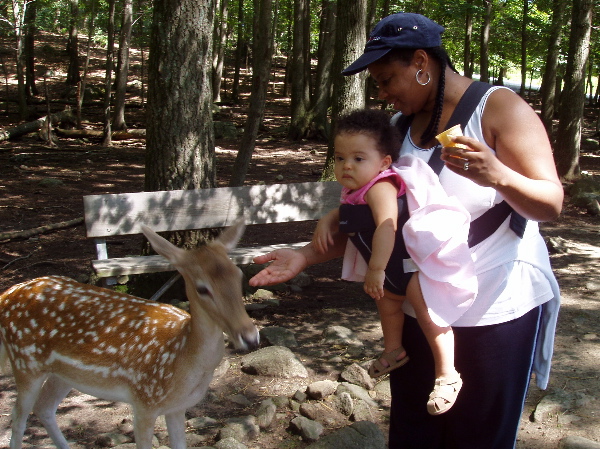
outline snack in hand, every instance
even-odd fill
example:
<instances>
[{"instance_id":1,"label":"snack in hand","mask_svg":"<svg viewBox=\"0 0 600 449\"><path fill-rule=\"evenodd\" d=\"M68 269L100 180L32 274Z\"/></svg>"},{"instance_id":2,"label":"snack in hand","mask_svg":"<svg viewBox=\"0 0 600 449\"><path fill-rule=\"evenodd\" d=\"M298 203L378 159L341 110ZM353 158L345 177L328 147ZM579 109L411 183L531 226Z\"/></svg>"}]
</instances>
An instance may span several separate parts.
<instances>
[{"instance_id":1,"label":"snack in hand","mask_svg":"<svg viewBox=\"0 0 600 449\"><path fill-rule=\"evenodd\" d=\"M444 147L454 147L458 148L467 149L466 145L454 143L453 138L456 137L463 135L460 124L458 124L450 128L437 135L436 138Z\"/></svg>"}]
</instances>

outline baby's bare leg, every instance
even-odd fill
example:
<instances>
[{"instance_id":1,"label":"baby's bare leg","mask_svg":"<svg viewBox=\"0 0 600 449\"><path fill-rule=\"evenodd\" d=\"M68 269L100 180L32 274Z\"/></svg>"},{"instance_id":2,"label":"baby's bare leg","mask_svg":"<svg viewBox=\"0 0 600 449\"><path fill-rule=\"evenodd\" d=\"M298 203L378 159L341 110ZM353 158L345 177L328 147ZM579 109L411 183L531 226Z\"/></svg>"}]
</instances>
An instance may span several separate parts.
<instances>
[{"instance_id":1,"label":"baby's bare leg","mask_svg":"<svg viewBox=\"0 0 600 449\"><path fill-rule=\"evenodd\" d=\"M449 377L456 374L454 363L454 335L451 327L441 327L436 325L430 318L423 296L418 279L418 275L414 275L410 280L407 289L407 299L410 303L415 311L418 322L431 348L433 354L435 366L435 374L436 378L443 377Z\"/></svg>"},{"instance_id":2,"label":"baby's bare leg","mask_svg":"<svg viewBox=\"0 0 600 449\"><path fill-rule=\"evenodd\" d=\"M404 297L392 296L385 290L384 297L376 301L379 313L384 339L384 352L391 352L402 346L402 334L404 322L404 314L402 307ZM405 354L404 352L398 355L398 359L404 358Z\"/></svg>"}]
</instances>

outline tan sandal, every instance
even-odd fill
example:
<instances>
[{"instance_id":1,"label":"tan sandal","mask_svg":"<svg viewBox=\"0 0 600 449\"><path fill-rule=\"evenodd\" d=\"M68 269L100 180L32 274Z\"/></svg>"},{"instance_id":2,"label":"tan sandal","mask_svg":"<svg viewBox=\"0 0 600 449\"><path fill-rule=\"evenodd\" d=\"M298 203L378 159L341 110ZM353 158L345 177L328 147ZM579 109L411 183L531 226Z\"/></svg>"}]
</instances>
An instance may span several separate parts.
<instances>
[{"instance_id":1,"label":"tan sandal","mask_svg":"<svg viewBox=\"0 0 600 449\"><path fill-rule=\"evenodd\" d=\"M440 377L435 380L434 388L429 397L427 408L429 414L434 415L439 415L448 411L454 404L463 382L459 374L457 372L456 376L449 378Z\"/></svg>"},{"instance_id":2,"label":"tan sandal","mask_svg":"<svg viewBox=\"0 0 600 449\"><path fill-rule=\"evenodd\" d=\"M368 373L372 378L376 378L388 373L404 365L409 361L409 357L406 356L399 360L397 360L398 355L405 351L402 346L387 353L382 353L379 358L373 361L369 368ZM380 360L384 360L389 364L386 367Z\"/></svg>"}]
</instances>

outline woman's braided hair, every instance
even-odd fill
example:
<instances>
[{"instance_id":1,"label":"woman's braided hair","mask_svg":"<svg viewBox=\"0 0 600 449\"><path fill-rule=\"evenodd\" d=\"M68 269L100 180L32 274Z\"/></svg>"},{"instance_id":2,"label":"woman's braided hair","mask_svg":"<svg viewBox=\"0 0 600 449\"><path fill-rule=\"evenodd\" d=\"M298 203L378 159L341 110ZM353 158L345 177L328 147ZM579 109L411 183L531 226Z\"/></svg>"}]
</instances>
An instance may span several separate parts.
<instances>
[{"instance_id":1,"label":"woman's braided hair","mask_svg":"<svg viewBox=\"0 0 600 449\"><path fill-rule=\"evenodd\" d=\"M438 88L434 105L433 113L429 123L421 136L421 144L424 145L433 139L438 133L438 129L442 114L445 89L445 71L446 65L456 72L456 70L445 50L441 47L423 48L423 50L431 57L440 63L440 76L438 84ZM414 53L417 49L393 49L379 61L398 61L406 65L412 60Z\"/></svg>"}]
</instances>

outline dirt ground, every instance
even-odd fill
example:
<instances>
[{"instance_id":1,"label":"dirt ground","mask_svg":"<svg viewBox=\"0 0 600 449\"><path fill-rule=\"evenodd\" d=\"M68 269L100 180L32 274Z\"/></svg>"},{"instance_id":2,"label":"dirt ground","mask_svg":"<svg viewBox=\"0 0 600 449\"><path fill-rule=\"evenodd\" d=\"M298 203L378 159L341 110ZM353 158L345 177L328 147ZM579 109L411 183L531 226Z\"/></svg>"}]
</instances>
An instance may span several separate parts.
<instances>
[{"instance_id":1,"label":"dirt ground","mask_svg":"<svg viewBox=\"0 0 600 449\"><path fill-rule=\"evenodd\" d=\"M578 435L600 442L600 378L597 361L600 357L600 219L571 205L567 195L562 216L557 221L542 225L544 235L563 238L568 252L552 254L552 262L563 292L563 303L556 340L556 348L549 390L543 392L532 386L523 417L518 447L524 449L555 449L561 437ZM60 139L57 147L48 147L33 134L17 140L0 142L0 232L24 230L75 219L83 216L82 197L88 194L143 191L145 143L140 140L117 141L112 148L103 148L94 140ZM334 378L340 366L328 367L326 361L332 357L331 348L320 347L317 336L330 324L351 326L374 352L380 348L380 336L375 308L356 285L339 281L340 263L333 262L308 270L316 282L302 292L281 294L282 306L253 313L253 317L259 327L280 325L294 330L302 347L299 351L314 380ZM44 275L65 275L86 282L90 274L90 262L95 256L93 243L86 239L84 227L79 225L26 238L0 241L0 291L22 281ZM289 142L281 130L287 121L281 107L286 102L272 92L264 130L259 137L247 183L317 181L325 158L326 146L323 142ZM124 418L130 418L128 407L73 393L59 410L59 420L69 440L77 441L77 448L93 448L96 434L114 430ZM291 395L301 383L257 379L243 374L237 369L231 369L213 383L209 397L220 399L241 392L255 400L280 394ZM276 231L259 226L248 229L244 237L246 242L267 243L285 242L288 235L301 233L308 239L313 223L280 226ZM542 422L533 422L530 417L534 407L543 397L555 390L578 396L572 405L553 414ZM0 376L0 448L7 446L14 389L10 376ZM247 444L252 448L305 447L295 438L290 446L286 416L258 440ZM221 419L231 415L245 415L256 410L217 400L191 410L189 416L209 416ZM226 185L237 148L237 140L219 140L217 151L218 185ZM118 238L111 241L110 250L113 256L137 254L141 242L136 239ZM595 147L583 147L581 168L600 176L600 154ZM31 448L50 444L40 424L32 417L27 438ZM18 125L15 103L0 103L0 126L6 129ZM245 113L241 107L224 106L218 117L242 125ZM144 119L139 107L131 107L127 113L128 126L144 128ZM98 112L91 110L84 117L86 127L99 129ZM377 414L382 430L387 431L387 410L384 406ZM53 111L62 110L64 104L52 103ZM37 112L42 116L45 105L41 101ZM54 81L58 87L61 78L58 74ZM234 366L238 356L232 355L231 360Z\"/></svg>"}]
</instances>

